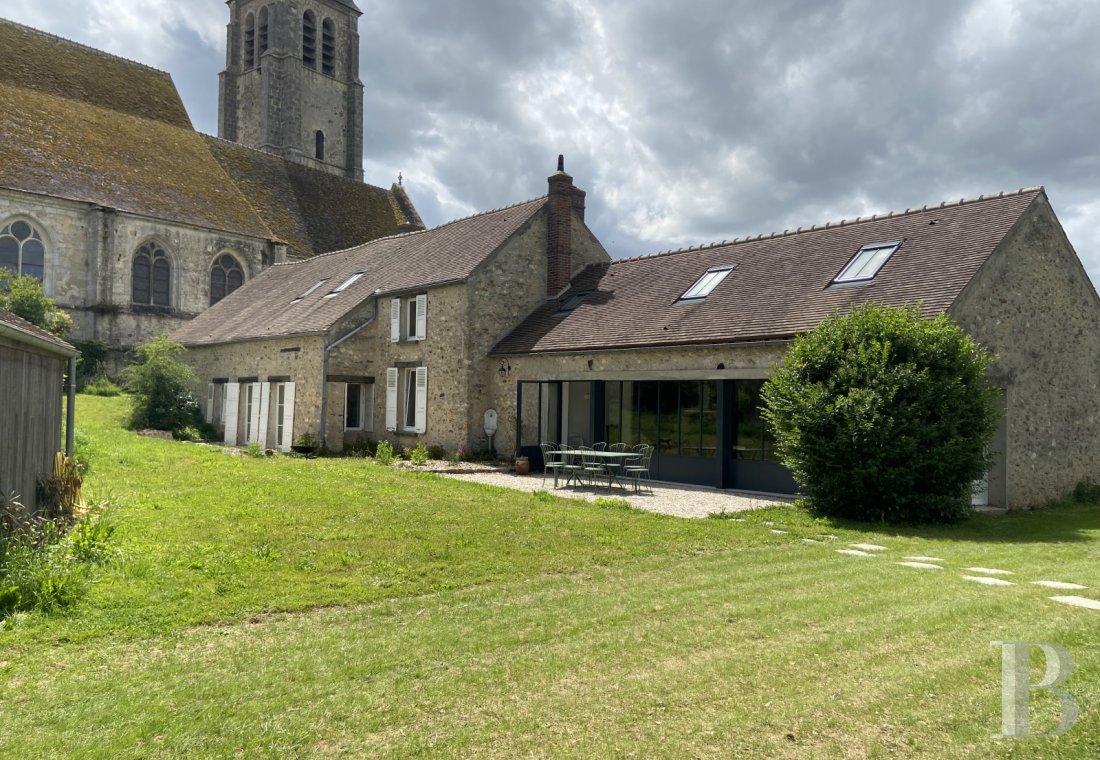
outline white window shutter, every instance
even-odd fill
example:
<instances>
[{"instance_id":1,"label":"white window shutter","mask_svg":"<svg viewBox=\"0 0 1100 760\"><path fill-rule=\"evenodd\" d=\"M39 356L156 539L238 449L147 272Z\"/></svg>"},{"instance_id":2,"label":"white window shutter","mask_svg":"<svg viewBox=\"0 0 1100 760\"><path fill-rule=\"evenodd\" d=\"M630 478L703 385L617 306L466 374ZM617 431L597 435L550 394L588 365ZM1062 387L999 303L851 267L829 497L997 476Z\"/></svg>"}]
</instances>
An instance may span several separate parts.
<instances>
[{"instance_id":1,"label":"white window shutter","mask_svg":"<svg viewBox=\"0 0 1100 760\"><path fill-rule=\"evenodd\" d=\"M386 371L386 411L385 416L386 430L392 432L397 430L398 387L399 377L399 372L397 368L388 368Z\"/></svg>"},{"instance_id":2,"label":"white window shutter","mask_svg":"<svg viewBox=\"0 0 1100 760\"><path fill-rule=\"evenodd\" d=\"M293 422L294 424L294 410L295 384L291 382L284 383L284 409L283 436L282 440L278 442L279 449L284 452L289 452L294 439Z\"/></svg>"},{"instance_id":3,"label":"white window shutter","mask_svg":"<svg viewBox=\"0 0 1100 760\"><path fill-rule=\"evenodd\" d=\"M237 445L237 433L240 393L240 383L227 383L225 386L225 394L224 419L225 425L224 442L231 445Z\"/></svg>"},{"instance_id":4,"label":"white window shutter","mask_svg":"<svg viewBox=\"0 0 1100 760\"><path fill-rule=\"evenodd\" d=\"M208 392L205 418L206 422L212 424L214 421L213 416L214 408L215 384L211 383L208 386Z\"/></svg>"},{"instance_id":5,"label":"white window shutter","mask_svg":"<svg viewBox=\"0 0 1100 760\"><path fill-rule=\"evenodd\" d=\"M427 294L421 294L416 296L416 319L415 332L417 340L424 340L426 335L426 324Z\"/></svg>"},{"instance_id":6,"label":"white window shutter","mask_svg":"<svg viewBox=\"0 0 1100 760\"><path fill-rule=\"evenodd\" d=\"M400 342L401 312L401 299L391 299L391 334L390 336L391 342Z\"/></svg>"},{"instance_id":7,"label":"white window shutter","mask_svg":"<svg viewBox=\"0 0 1100 760\"><path fill-rule=\"evenodd\" d=\"M427 367L416 367L415 388L415 423L414 432L422 434L426 431L427 382Z\"/></svg>"},{"instance_id":8,"label":"white window shutter","mask_svg":"<svg viewBox=\"0 0 1100 760\"><path fill-rule=\"evenodd\" d=\"M271 414L270 404L271 398L271 383L268 382L260 384L259 404L259 421L256 439L264 449L269 447L268 434L269 425Z\"/></svg>"},{"instance_id":9,"label":"white window shutter","mask_svg":"<svg viewBox=\"0 0 1100 760\"><path fill-rule=\"evenodd\" d=\"M245 443L248 444L259 440L258 434L260 422L261 394L261 383L251 383L251 389L252 395L251 414L249 430L251 435Z\"/></svg>"}]
</instances>

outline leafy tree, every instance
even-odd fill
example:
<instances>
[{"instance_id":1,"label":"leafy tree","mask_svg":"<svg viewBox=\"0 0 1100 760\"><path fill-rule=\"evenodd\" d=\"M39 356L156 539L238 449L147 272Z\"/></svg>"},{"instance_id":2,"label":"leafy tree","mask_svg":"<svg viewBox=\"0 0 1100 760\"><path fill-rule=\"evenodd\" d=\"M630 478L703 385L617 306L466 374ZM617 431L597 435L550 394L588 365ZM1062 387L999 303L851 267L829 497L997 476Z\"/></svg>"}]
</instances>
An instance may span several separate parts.
<instances>
[{"instance_id":1,"label":"leafy tree","mask_svg":"<svg viewBox=\"0 0 1100 760\"><path fill-rule=\"evenodd\" d=\"M764 388L765 416L774 430L780 454L800 484L812 510L821 515L887 522L952 522L968 515L971 482L983 476L988 464L986 450L999 421L998 391L987 384L983 375L992 358L946 315L922 320L918 308L888 308L867 304L844 316L835 315L809 333L799 337Z\"/></svg>"},{"instance_id":2,"label":"leafy tree","mask_svg":"<svg viewBox=\"0 0 1100 760\"><path fill-rule=\"evenodd\" d=\"M73 326L72 318L45 294L41 281L31 276L13 276L9 270L0 267L0 307L57 336L63 338L69 333Z\"/></svg>"},{"instance_id":3,"label":"leafy tree","mask_svg":"<svg viewBox=\"0 0 1100 760\"><path fill-rule=\"evenodd\" d=\"M177 360L185 351L183 346L166 335L160 335L136 348L138 362L123 369L123 377L127 390L134 395L129 426L133 429L148 428L177 431L189 426L201 426L203 422L198 404L188 389L189 383L195 378L191 368Z\"/></svg>"}]
</instances>

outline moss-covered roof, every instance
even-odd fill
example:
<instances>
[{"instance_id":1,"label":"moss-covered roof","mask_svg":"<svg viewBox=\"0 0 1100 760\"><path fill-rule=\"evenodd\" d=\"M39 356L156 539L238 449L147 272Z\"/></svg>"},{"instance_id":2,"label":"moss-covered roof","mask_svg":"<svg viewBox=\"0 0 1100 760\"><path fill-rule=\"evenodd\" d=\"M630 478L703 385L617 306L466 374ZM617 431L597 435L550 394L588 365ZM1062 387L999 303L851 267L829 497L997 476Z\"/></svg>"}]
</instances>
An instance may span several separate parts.
<instances>
[{"instance_id":1,"label":"moss-covered roof","mask_svg":"<svg viewBox=\"0 0 1100 760\"><path fill-rule=\"evenodd\" d=\"M200 135L192 129L143 118L28 89L0 83L0 187L85 202L160 219L270 240L274 236L210 153Z\"/></svg>"},{"instance_id":2,"label":"moss-covered roof","mask_svg":"<svg viewBox=\"0 0 1100 760\"><path fill-rule=\"evenodd\" d=\"M402 188L383 189L285 160L277 156L212 137L206 137L205 141L210 151L277 237L287 243L289 259L302 259L320 253L346 249L403 231L423 228L423 224Z\"/></svg>"},{"instance_id":3,"label":"moss-covered roof","mask_svg":"<svg viewBox=\"0 0 1100 760\"><path fill-rule=\"evenodd\" d=\"M15 86L90 104L98 107L160 121L180 127L192 127L189 118L169 74L5 20L0 18L0 82Z\"/></svg>"}]
</instances>

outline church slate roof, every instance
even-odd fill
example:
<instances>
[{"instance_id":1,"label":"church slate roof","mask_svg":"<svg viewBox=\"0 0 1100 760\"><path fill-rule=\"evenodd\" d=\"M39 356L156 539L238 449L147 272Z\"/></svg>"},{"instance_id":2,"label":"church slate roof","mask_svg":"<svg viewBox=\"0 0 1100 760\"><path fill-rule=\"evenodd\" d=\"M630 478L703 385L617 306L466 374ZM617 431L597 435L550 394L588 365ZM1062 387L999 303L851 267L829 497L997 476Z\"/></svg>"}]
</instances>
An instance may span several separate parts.
<instances>
[{"instance_id":1,"label":"church slate roof","mask_svg":"<svg viewBox=\"0 0 1100 760\"><path fill-rule=\"evenodd\" d=\"M402 187L396 186L387 190L282 159L277 156L206 135L205 140L211 153L237 185L275 235L288 244L288 259L302 259L318 253L347 249L378 238L425 227Z\"/></svg>"},{"instance_id":2,"label":"church slate roof","mask_svg":"<svg viewBox=\"0 0 1100 760\"><path fill-rule=\"evenodd\" d=\"M347 250L330 253L291 263L274 265L176 331L172 336L187 347L288 336L325 334L341 319L372 297L401 294L465 281L477 267L533 219L546 204L545 197L455 221L427 230L384 238ZM344 291L331 298L325 296L358 271L364 275ZM325 284L300 300L295 300L323 279Z\"/></svg>"},{"instance_id":3,"label":"church slate roof","mask_svg":"<svg viewBox=\"0 0 1100 760\"><path fill-rule=\"evenodd\" d=\"M790 338L811 329L836 311L842 312L866 301L887 305L921 304L923 313L929 316L945 312L1037 197L1044 192L1040 187L975 200L959 201L904 212L593 265L578 274L562 297L539 307L491 351L496 355L575 353L604 350L738 343ZM863 246L896 241L903 242L870 282L832 285L834 279ZM711 267L736 265L729 275L703 301L680 301L681 296ZM561 304L582 293L588 293L574 310L561 314Z\"/></svg>"},{"instance_id":4,"label":"church slate roof","mask_svg":"<svg viewBox=\"0 0 1100 760\"><path fill-rule=\"evenodd\" d=\"M89 203L145 216L263 239L275 237L210 153L200 135L194 131L168 74L0 19L0 152L0 187Z\"/></svg>"}]
</instances>

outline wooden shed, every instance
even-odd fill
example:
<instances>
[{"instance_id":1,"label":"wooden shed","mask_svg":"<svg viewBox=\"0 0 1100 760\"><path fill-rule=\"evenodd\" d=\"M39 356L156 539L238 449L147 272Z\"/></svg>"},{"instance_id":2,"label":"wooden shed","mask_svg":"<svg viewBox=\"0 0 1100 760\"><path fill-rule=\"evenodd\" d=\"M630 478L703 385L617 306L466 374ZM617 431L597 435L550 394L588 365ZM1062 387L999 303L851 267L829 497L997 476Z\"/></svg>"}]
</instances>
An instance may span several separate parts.
<instances>
[{"instance_id":1,"label":"wooden shed","mask_svg":"<svg viewBox=\"0 0 1100 760\"><path fill-rule=\"evenodd\" d=\"M73 346L7 311L0 309L0 488L6 495L16 491L25 507L36 509L36 481L52 471L55 454L61 447L64 380L67 370L72 376L78 352ZM73 392L70 387L69 398L68 435L65 450L71 457L72 451Z\"/></svg>"}]
</instances>

